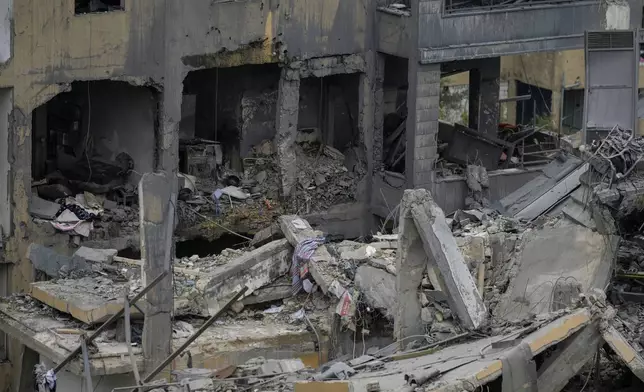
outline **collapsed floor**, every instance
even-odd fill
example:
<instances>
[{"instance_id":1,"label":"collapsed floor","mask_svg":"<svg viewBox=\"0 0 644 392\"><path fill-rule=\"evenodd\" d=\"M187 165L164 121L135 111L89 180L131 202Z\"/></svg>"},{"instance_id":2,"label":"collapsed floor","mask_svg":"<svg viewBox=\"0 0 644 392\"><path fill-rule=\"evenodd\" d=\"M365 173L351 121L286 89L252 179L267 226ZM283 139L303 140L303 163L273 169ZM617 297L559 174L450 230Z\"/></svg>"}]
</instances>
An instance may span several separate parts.
<instances>
[{"instance_id":1,"label":"collapsed floor","mask_svg":"<svg viewBox=\"0 0 644 392\"><path fill-rule=\"evenodd\" d=\"M304 391L317 390L318 383L336 379L355 390L388 390L419 386L428 391L449 391L482 387L506 391L524 382L545 390L575 390L580 382L590 391L640 386L644 375L642 327L644 323L642 241L644 178L637 165L644 151L642 139L616 127L607 139L609 143L590 146L575 156L558 153L540 176L492 206L487 198L488 175L484 167L467 165L468 207L446 217L426 190L407 190L394 219L394 232L352 241L338 239L313 229L301 216L349 200L363 173L360 158L352 166L348 155L304 141L296 147L299 165L298 186L292 206L273 205L271 197L280 193L272 143L266 141L253 149L243 174L223 176L224 182L206 183L184 174L178 211L183 223L197 224L196 217L215 224L223 215L258 216L255 236L244 249L228 249L213 255L178 258L173 262L174 289L173 347L177 347L202 326L204 319L223 309L227 313L196 340L187 355L173 360L171 367L185 379L198 378L204 390L245 388L274 383ZM30 295L9 297L0 304L0 328L57 364L76 348L80 339L123 308L124 295L140 293L142 260L120 257L117 249L80 248L70 257L33 243L27 255L45 279L32 284ZM32 214L77 237L84 229L77 219L87 212L92 233L126 227L133 236L138 229L138 209L86 191L72 197L66 194L61 205L34 197ZM132 349L127 343L122 319L92 343L88 359L92 375L111 375L132 373L133 362L142 367L142 309L132 309ZM228 310L225 305L242 286L250 292ZM83 376L81 359L75 359L67 370ZM185 368L209 368L199 377ZM59 218L70 211L77 217L72 222Z\"/></svg>"}]
</instances>

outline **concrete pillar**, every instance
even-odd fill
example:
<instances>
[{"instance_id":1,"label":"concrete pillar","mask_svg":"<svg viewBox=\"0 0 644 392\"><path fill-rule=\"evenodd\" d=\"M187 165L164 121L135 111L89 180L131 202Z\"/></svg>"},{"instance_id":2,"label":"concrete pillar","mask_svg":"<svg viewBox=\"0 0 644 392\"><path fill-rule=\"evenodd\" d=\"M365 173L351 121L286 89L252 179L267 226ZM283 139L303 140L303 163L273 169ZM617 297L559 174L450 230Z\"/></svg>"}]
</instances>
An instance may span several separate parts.
<instances>
[{"instance_id":1,"label":"concrete pillar","mask_svg":"<svg viewBox=\"0 0 644 392\"><path fill-rule=\"evenodd\" d=\"M517 107L519 104L515 101L504 103L505 107L506 115L504 119L507 123L516 124L517 119L516 114ZM510 79L508 82L508 97L515 97L517 94L517 81L514 79Z\"/></svg>"},{"instance_id":2,"label":"concrete pillar","mask_svg":"<svg viewBox=\"0 0 644 392\"><path fill-rule=\"evenodd\" d=\"M552 91L550 113L551 128L557 130L560 126L562 117L564 114L562 111L563 104L562 100L565 99L565 94L563 98L561 88Z\"/></svg>"},{"instance_id":3,"label":"concrete pillar","mask_svg":"<svg viewBox=\"0 0 644 392\"><path fill-rule=\"evenodd\" d=\"M151 289L146 296L145 315L143 333L143 349L146 371L151 371L171 353L172 330L171 317L173 309L173 279L170 268L173 245L173 235L175 211L172 202L172 188L171 183L176 183L176 177L170 177L163 173L144 173L139 185L140 226L141 234L142 282L143 286L147 285L161 274L167 271L168 275Z\"/></svg>"},{"instance_id":4,"label":"concrete pillar","mask_svg":"<svg viewBox=\"0 0 644 392\"><path fill-rule=\"evenodd\" d=\"M297 129L299 109L300 79L299 71L283 67L279 83L277 107L275 144L280 173L282 189L282 197L286 197L290 196L292 191L295 186L297 179L296 155L294 149L297 133Z\"/></svg>"},{"instance_id":5,"label":"concrete pillar","mask_svg":"<svg viewBox=\"0 0 644 392\"><path fill-rule=\"evenodd\" d=\"M361 88L361 92L368 93L373 96L373 121L372 150L372 154L367 155L372 157L372 163L369 172L370 173L381 168L383 157L383 135L384 119L383 96L383 89L385 65L385 56L377 51L373 59L373 75L370 83L367 89Z\"/></svg>"},{"instance_id":6,"label":"concrete pillar","mask_svg":"<svg viewBox=\"0 0 644 392\"><path fill-rule=\"evenodd\" d=\"M500 115L499 93L500 87L500 57L485 60L481 73L478 121L479 131L495 137L498 131L498 126Z\"/></svg>"},{"instance_id":7,"label":"concrete pillar","mask_svg":"<svg viewBox=\"0 0 644 392\"><path fill-rule=\"evenodd\" d=\"M469 82L468 121L468 127L472 129L479 129L479 116L480 94L481 75L479 69L471 69L469 72Z\"/></svg>"},{"instance_id":8,"label":"concrete pillar","mask_svg":"<svg viewBox=\"0 0 644 392\"><path fill-rule=\"evenodd\" d=\"M412 208L423 201L418 199L419 195L411 190L406 190L403 195L400 207L399 236L396 272L397 270L396 284L397 302L398 306L394 320L394 339L402 344L399 348L404 349L405 345L404 338L411 336L424 334L424 327L421 321L421 311L422 307L418 293L424 272L428 264L428 257L424 249L423 244L412 215Z\"/></svg>"},{"instance_id":9,"label":"concrete pillar","mask_svg":"<svg viewBox=\"0 0 644 392\"><path fill-rule=\"evenodd\" d=\"M407 188L431 188L433 181L433 171L435 162L438 156L437 147L438 122L439 118L440 83L440 64L418 64L410 59L409 68L408 113L406 134L407 134L406 164L407 180Z\"/></svg>"}]
</instances>

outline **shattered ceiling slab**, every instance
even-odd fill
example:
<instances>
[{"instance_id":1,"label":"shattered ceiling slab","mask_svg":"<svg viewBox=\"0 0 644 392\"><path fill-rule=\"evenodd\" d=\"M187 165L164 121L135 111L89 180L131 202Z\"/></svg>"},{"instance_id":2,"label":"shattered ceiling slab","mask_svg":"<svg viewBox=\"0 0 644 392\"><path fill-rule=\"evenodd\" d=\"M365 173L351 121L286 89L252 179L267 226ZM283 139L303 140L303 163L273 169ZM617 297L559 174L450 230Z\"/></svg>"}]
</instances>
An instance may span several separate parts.
<instances>
[{"instance_id":1,"label":"shattered ceiling slab","mask_svg":"<svg viewBox=\"0 0 644 392\"><path fill-rule=\"evenodd\" d=\"M234 318L223 318L204 332L190 347L194 367L218 369L231 365L238 365L260 355L268 359L299 358L308 366L315 367L319 366L319 358L327 358L328 342L327 336L330 326L322 321L326 319L326 312L311 312L307 315L312 319L322 336L319 346L320 352L316 352L315 340L304 322L295 324L289 317L259 320L250 319L238 320ZM68 334L62 331L79 329L79 323L71 320L65 320L58 317L49 309L24 307L14 302L10 303L0 303L0 329L9 335L55 363L60 363L80 341L78 333ZM95 343L97 351L90 354L91 375L127 374L133 372L126 343L105 339ZM83 365L81 360L74 360L65 369L77 375L83 375ZM173 363L173 369L180 370L187 366L187 358L178 358ZM134 352L140 371L143 364L140 348L135 347ZM172 346L175 350L186 340L186 336L173 338ZM194 331L200 326L194 325Z\"/></svg>"},{"instance_id":2,"label":"shattered ceiling slab","mask_svg":"<svg viewBox=\"0 0 644 392\"><path fill-rule=\"evenodd\" d=\"M74 318L87 324L92 324L104 321L112 315L123 309L123 293L128 285L115 283L101 287L96 280L91 278L83 278L81 279L69 279L54 281L32 282L30 295L41 302L59 311L70 314ZM133 316L141 314L135 307L131 311Z\"/></svg>"},{"instance_id":3,"label":"shattered ceiling slab","mask_svg":"<svg viewBox=\"0 0 644 392\"><path fill-rule=\"evenodd\" d=\"M546 313L552 310L555 288L560 283L578 285L582 294L593 288L605 289L609 281L612 264L620 237L603 235L592 230L564 219L553 222L539 228L525 232L521 249L516 255L517 269L508 289L494 311L495 318L510 321L526 319L532 315Z\"/></svg>"},{"instance_id":4,"label":"shattered ceiling slab","mask_svg":"<svg viewBox=\"0 0 644 392\"><path fill-rule=\"evenodd\" d=\"M409 359L395 360L384 364L384 369L370 372L362 372L348 380L320 382L300 381L295 383L295 392L317 392L321 390L369 391L368 386L378 383L380 390L403 390L406 386L403 374L431 368L436 370L441 374L436 380L423 385L423 390L429 392L450 392L466 390L474 390L500 377L503 372L502 359L508 356L513 347L492 349L492 343L504 341L512 341L520 337L520 331L452 346L430 354ZM552 346L568 339L591 322L590 310L581 309L546 323L536 331L524 337L521 341L529 346L533 358Z\"/></svg>"},{"instance_id":5,"label":"shattered ceiling slab","mask_svg":"<svg viewBox=\"0 0 644 392\"><path fill-rule=\"evenodd\" d=\"M563 155L554 160L542 169L542 174L527 183L498 202L495 207L502 213L512 217L519 217L527 219L533 219L538 216L554 204L563 197L573 191L579 184L579 178L581 174L587 170L587 166L581 169L582 161L571 155Z\"/></svg>"}]
</instances>

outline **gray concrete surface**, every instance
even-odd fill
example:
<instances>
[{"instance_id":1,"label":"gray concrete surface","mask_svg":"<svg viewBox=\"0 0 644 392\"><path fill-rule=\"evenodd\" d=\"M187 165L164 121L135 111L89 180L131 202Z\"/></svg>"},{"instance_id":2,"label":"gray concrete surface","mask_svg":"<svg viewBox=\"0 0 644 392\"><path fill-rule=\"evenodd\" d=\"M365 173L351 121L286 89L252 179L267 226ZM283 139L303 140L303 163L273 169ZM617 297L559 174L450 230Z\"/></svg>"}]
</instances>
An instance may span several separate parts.
<instances>
[{"instance_id":1,"label":"gray concrete surface","mask_svg":"<svg viewBox=\"0 0 644 392\"><path fill-rule=\"evenodd\" d=\"M580 284L582 293L592 288L605 289L610 277L612 260L617 249L617 236L605 236L564 219L554 224L526 232L524 236L520 251L515 254L518 259L518 265L509 288L494 311L495 317L511 321L525 319L532 315L550 312L553 295L557 282L561 280L569 280Z\"/></svg>"},{"instance_id":2,"label":"gray concrete surface","mask_svg":"<svg viewBox=\"0 0 644 392\"><path fill-rule=\"evenodd\" d=\"M468 329L478 329L484 326L487 321L487 310L480 293L448 225L443 212L432 199L428 191L424 190L413 191L425 195L423 201L412 206L411 213L422 242L425 251L433 260L440 272L448 293L448 302L452 310L457 316L462 325Z\"/></svg>"}]
</instances>

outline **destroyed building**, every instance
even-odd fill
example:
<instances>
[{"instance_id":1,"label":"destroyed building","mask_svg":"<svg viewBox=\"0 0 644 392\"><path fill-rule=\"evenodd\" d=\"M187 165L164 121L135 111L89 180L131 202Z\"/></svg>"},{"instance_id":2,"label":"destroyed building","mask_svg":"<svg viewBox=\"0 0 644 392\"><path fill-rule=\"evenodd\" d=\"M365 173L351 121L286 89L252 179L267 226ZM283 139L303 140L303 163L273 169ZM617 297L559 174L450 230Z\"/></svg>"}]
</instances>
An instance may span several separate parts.
<instances>
[{"instance_id":1,"label":"destroyed building","mask_svg":"<svg viewBox=\"0 0 644 392\"><path fill-rule=\"evenodd\" d=\"M49 370L75 350L79 334L89 334L123 307L124 292L136 293L161 276L145 303L158 311L132 329L135 336L104 336L90 347L87 361L74 357L59 377L60 385L77 391L91 372L95 391L133 385L133 367L148 371L199 327L174 316L200 320L225 308L230 296L247 285L253 293L241 301L246 307L273 298L284 301L284 306L240 313L221 321L195 341L196 347L173 363L173 370L194 367L221 370L256 357L298 358L313 368L356 347L354 338L336 332L327 312L353 288L367 293L379 312L364 318L374 325L374 338L392 338L398 329L392 325L399 308L370 285L377 281L389 290L396 271L397 243L374 246L334 241L318 253L321 267L331 260L351 260L348 274L336 275L336 268L309 271L320 290L307 301L307 317L297 314L301 300L287 297L283 289L294 249L315 230L349 239L364 238L396 223L404 189L428 188L437 206L448 214L460 209L501 201L529 181L551 173L540 164L560 161L537 150L539 165L526 165L525 135L534 136L538 129L511 130L512 136L498 138L500 55L583 48L586 30L631 30L641 25L641 2L557 1L493 2L436 0L384 1L333 0L329 1L27 0L0 1L0 113L0 224L3 245L0 260L0 293L4 298L0 322L0 390L32 391L34 365L42 362ZM440 77L470 69L468 124L439 123ZM482 323L480 300L472 307L443 298L423 314L457 315L467 328ZM312 226L307 236L289 238L282 217L297 215ZM474 163L490 172L485 190L466 179L467 165ZM345 323L366 338L367 324L344 319ZM199 244L220 240L219 250L195 251ZM580 310L579 329L591 319L585 310ZM435 334L442 338L453 333L449 324ZM549 135L538 134L543 146L553 142ZM134 320L146 311L132 310Z\"/></svg>"}]
</instances>

